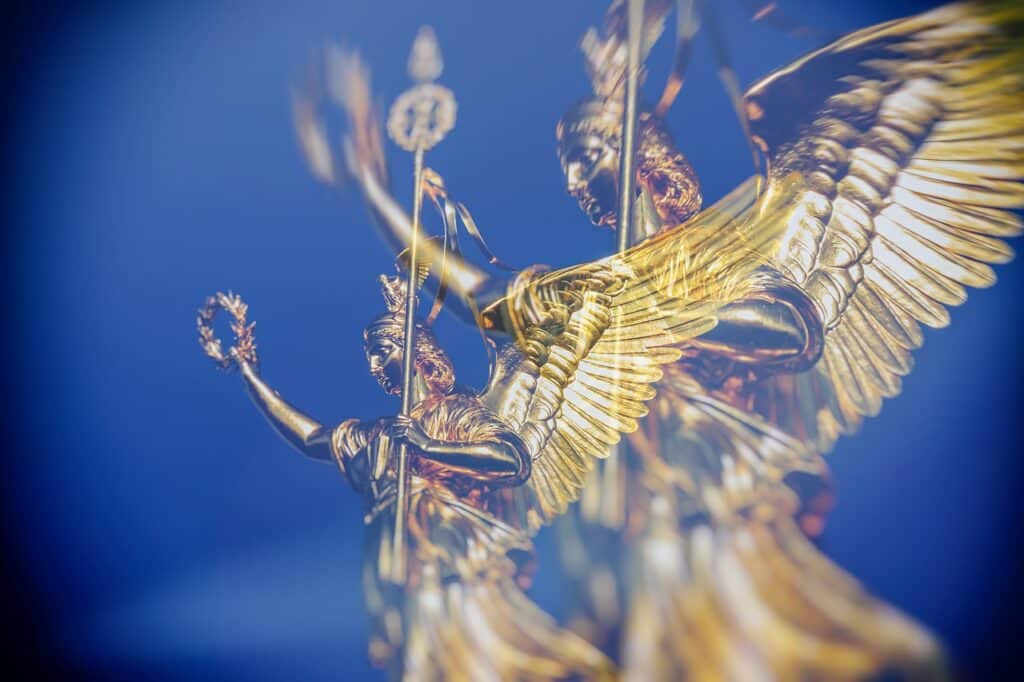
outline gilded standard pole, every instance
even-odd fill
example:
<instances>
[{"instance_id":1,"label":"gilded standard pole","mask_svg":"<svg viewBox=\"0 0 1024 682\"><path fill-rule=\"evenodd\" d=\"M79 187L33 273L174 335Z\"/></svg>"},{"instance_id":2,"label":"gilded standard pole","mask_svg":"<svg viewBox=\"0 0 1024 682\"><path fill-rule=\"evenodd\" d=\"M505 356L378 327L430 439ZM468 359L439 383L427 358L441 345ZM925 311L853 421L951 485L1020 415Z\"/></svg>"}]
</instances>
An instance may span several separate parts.
<instances>
[{"instance_id":1,"label":"gilded standard pole","mask_svg":"<svg viewBox=\"0 0 1024 682\"><path fill-rule=\"evenodd\" d=\"M618 219L617 249L620 253L630 247L636 188L635 155L635 141L641 42L643 30L644 0L627 0L627 59L626 82L622 120L622 134L620 152L619 184L620 192Z\"/></svg>"},{"instance_id":2,"label":"gilded standard pole","mask_svg":"<svg viewBox=\"0 0 1024 682\"><path fill-rule=\"evenodd\" d=\"M443 66L441 55L433 30L425 26L418 33L413 43L408 66L410 77L418 83L398 97L388 113L388 133L400 148L414 153L413 226L410 242L404 335L403 376L401 414L408 417L414 405L416 292L418 275L418 246L422 208L424 154L441 140L454 127L456 106L454 95L446 88L433 82L440 76ZM399 447L397 466L396 512L390 572L393 582L404 584L407 576L406 524L410 505L408 447L404 442Z\"/></svg>"}]
</instances>

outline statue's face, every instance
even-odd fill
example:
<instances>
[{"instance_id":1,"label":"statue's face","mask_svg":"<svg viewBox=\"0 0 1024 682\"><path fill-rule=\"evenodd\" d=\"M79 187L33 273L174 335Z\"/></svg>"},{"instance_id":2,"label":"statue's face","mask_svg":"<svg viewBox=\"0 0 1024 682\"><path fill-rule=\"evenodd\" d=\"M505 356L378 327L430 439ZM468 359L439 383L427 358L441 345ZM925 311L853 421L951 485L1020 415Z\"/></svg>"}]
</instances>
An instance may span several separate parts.
<instances>
[{"instance_id":1,"label":"statue's face","mask_svg":"<svg viewBox=\"0 0 1024 682\"><path fill-rule=\"evenodd\" d=\"M569 133L560 143L560 156L566 179L567 190L578 201L581 208L595 225L614 227L618 196L618 149L604 138L594 133Z\"/></svg>"},{"instance_id":2,"label":"statue's face","mask_svg":"<svg viewBox=\"0 0 1024 682\"><path fill-rule=\"evenodd\" d=\"M365 347L365 351L371 375L375 378L383 390L390 395L400 395L402 387L403 357L404 355L402 346L393 339L386 337L378 337L368 341Z\"/></svg>"}]
</instances>

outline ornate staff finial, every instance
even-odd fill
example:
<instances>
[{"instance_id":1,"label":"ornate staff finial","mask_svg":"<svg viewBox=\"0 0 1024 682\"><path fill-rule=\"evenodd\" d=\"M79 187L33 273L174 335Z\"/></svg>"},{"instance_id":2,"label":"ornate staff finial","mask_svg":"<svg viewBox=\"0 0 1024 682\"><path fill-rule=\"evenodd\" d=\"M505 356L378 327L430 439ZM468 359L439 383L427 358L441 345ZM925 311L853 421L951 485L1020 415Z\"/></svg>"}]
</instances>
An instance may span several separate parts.
<instances>
[{"instance_id":1,"label":"ornate staff finial","mask_svg":"<svg viewBox=\"0 0 1024 682\"><path fill-rule=\"evenodd\" d=\"M410 53L408 64L408 73L415 82L420 83L435 81L440 77L443 69L443 58L434 31L428 24L420 28L414 40Z\"/></svg>"},{"instance_id":2,"label":"ornate staff finial","mask_svg":"<svg viewBox=\"0 0 1024 682\"><path fill-rule=\"evenodd\" d=\"M410 152L427 151L441 141L455 125L457 104L454 95L449 89L434 82L440 76L443 66L441 53L432 29L426 26L418 32L410 54L408 69L409 75L417 84L399 96L390 109L387 124L388 135L401 148Z\"/></svg>"},{"instance_id":3,"label":"ornate staff finial","mask_svg":"<svg viewBox=\"0 0 1024 682\"><path fill-rule=\"evenodd\" d=\"M408 416L411 411L414 373L416 277L413 273L419 273L418 253L423 187L424 152L439 143L454 126L456 118L456 103L454 95L450 90L434 82L442 73L443 61L433 30L425 25L419 31L413 43L408 64L409 75L417 84L400 95L390 109L387 124L388 134L399 147L414 154L413 228L409 256L405 310L402 404L401 413ZM396 515L392 547L391 576L394 582L404 585L406 578L406 521L409 510L408 471L408 448L404 442L398 452Z\"/></svg>"}]
</instances>

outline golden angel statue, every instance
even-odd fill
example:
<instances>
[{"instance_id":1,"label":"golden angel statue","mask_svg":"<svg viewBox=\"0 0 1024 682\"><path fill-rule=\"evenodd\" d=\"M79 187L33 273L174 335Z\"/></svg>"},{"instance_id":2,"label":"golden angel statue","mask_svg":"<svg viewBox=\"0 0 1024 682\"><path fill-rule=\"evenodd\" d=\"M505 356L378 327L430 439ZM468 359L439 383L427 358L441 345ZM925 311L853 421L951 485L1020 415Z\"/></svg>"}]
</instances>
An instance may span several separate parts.
<instances>
[{"instance_id":1,"label":"golden angel statue","mask_svg":"<svg viewBox=\"0 0 1024 682\"><path fill-rule=\"evenodd\" d=\"M964 302L966 287L993 284L992 264L1008 262L1013 253L1003 240L1021 232L1015 209L1024 206L1024 9L1017 2L957 4L855 32L762 79L737 100L751 141L764 159L764 172L704 211L697 175L665 131L662 106L638 114L637 191L628 229L640 245L606 262L630 261L657 290L677 294L686 279L718 276L725 264L735 274L707 320L676 345L680 355L653 372L630 373L631 421L643 423L604 468L592 468L634 424L595 418L606 405L594 377L624 377L610 359L591 374L569 364L560 368L579 391L563 391L562 417L585 426L577 433L549 435L562 456L534 461L530 485L547 487L532 512L542 521L563 513L580 494L564 534L584 598L588 634L601 644L612 630L621 630L616 652L627 676L642 679L690 676L712 679L859 679L894 672L922 678L941 674L941 653L928 633L875 599L817 552L804 534L820 523L820 511L802 504L791 485L794 475L827 476L821 456L898 392L922 338L921 325L940 327L949 322L947 307ZM616 2L603 32L590 31L583 43L595 96L574 106L558 126L559 154L569 187L593 222L614 227L618 223L625 69L624 3ZM510 278L435 248L428 258L456 309L494 338L529 342L521 327L546 297L523 294L544 286L551 275L532 268ZM352 60L337 75L350 123L344 159L381 231L396 251L407 248L414 225L389 193L381 143L364 68ZM644 41L656 39L671 3L651 1L643 17ZM468 217L435 176L431 190L450 214ZM615 552L600 552L598 528L610 528ZM316 119L299 116L299 131L315 129Z\"/></svg>"},{"instance_id":2,"label":"golden angel statue","mask_svg":"<svg viewBox=\"0 0 1024 682\"><path fill-rule=\"evenodd\" d=\"M365 599L374 624L369 653L376 664L389 667L396 678L408 673L414 679L449 679L470 675L478 679L550 679L607 677L611 667L605 656L574 635L559 628L524 596L519 585L529 580L530 539L523 529L508 524L495 509L506 491L529 480L532 454L514 427L488 407L486 397L456 386L452 363L429 329L418 324L415 343L416 403L410 416L368 420L348 419L332 427L322 425L284 400L260 375L250 326L245 324L245 306L237 296L220 294L210 299L200 316L200 332L211 354L224 367L236 364L251 398L278 433L303 454L316 459L335 462L350 485L366 499ZM364 331L364 348L370 371L386 393L400 396L402 385L404 306L402 287L397 278L381 278L388 311L373 320ZM413 447L409 535L413 549L407 587L391 583L389 570L395 513L396 481L395 445L402 441ZM209 326L217 307L232 312L241 323L233 326L240 339L225 357Z\"/></svg>"},{"instance_id":3,"label":"golden angel statue","mask_svg":"<svg viewBox=\"0 0 1024 682\"><path fill-rule=\"evenodd\" d=\"M485 328L502 333L486 388L478 392L456 385L452 363L425 324L416 323L414 303L419 269L411 266L409 279L382 278L387 312L370 323L363 334L369 368L385 392L411 400L408 414L371 421L347 420L329 428L292 406L266 383L258 369L253 325L247 321L247 306L235 295L212 296L198 318L200 345L223 368L237 367L252 399L274 427L291 445L312 458L336 462L347 480L366 500L365 596L374 626L370 655L397 677L416 679L598 679L614 677L616 668L598 648L559 626L525 596L532 535L574 502L592 465L622 433L634 430L664 366L680 360L680 345L712 328L717 311L746 296L764 248L779 236L751 221L728 234L716 228L678 229L614 256L552 272L530 269L513 278L504 296L479 313ZM421 164L425 145L415 137L442 130L397 110L396 137L409 141ZM236 343L226 353L211 327L218 308L232 314ZM394 543L408 543L408 562L403 571L394 571ZM409 455L407 511L402 508L402 451ZM413 97L411 111L436 111L435 107L417 106ZM421 83L412 92L438 94ZM435 242L422 242L428 256ZM724 239L732 248L714 248Z\"/></svg>"},{"instance_id":4,"label":"golden angel statue","mask_svg":"<svg viewBox=\"0 0 1024 682\"><path fill-rule=\"evenodd\" d=\"M487 388L478 393L456 385L452 363L426 326L416 325L414 360L417 396L409 416L365 421L350 419L328 428L288 403L261 377L247 306L233 294L211 296L197 319L203 349L223 368L237 366L251 398L273 426L295 448L312 458L336 462L349 483L366 499L367 542L364 590L375 628L370 655L397 675L420 679L602 679L613 675L613 665L600 651L553 622L521 592L531 551L530 535L565 509L577 494L592 457L599 456L619 432L633 429L663 365L679 359L677 344L709 328L714 311L731 298L746 279L751 255L737 248L738 258L717 258L713 268L696 268L691 275L680 271L677 254L646 244L622 255L545 274L527 273L513 291L517 320L493 318L516 339L500 346ZM381 278L388 311L365 327L364 346L371 373L388 394L402 394L404 284L397 278ZM408 530L411 560L403 584L391 582L390 545L396 520L396 446L404 443L412 452ZM226 354L211 327L218 308L232 313L237 342ZM719 235L693 230L677 238L679 248L695 249Z\"/></svg>"}]
</instances>

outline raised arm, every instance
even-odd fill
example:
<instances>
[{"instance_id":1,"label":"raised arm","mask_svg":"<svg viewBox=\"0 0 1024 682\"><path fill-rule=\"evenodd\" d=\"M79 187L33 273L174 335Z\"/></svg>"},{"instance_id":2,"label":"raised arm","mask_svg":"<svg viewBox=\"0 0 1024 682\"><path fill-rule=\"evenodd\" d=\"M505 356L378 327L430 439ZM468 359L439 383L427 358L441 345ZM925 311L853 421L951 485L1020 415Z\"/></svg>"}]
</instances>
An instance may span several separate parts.
<instances>
[{"instance_id":1,"label":"raised arm","mask_svg":"<svg viewBox=\"0 0 1024 682\"><path fill-rule=\"evenodd\" d=\"M356 183L378 231L388 248L398 255L412 243L413 228L411 218L392 196L385 184L385 180L375 170L375 165L355 152L356 147L351 145L346 148L346 158L350 172ZM506 292L507 280L486 271L458 255L449 253L445 260L445 278L448 287L450 307L466 322L477 323L476 311L482 311ZM421 231L418 238L421 262L440 264L442 260L442 250L435 241L426 239ZM433 276L426 283L427 290L432 294L436 293L440 280Z\"/></svg>"},{"instance_id":2,"label":"raised arm","mask_svg":"<svg viewBox=\"0 0 1024 682\"><path fill-rule=\"evenodd\" d=\"M718 313L718 324L714 329L691 343L706 352L745 364L770 365L780 368L799 368L813 364L820 352L820 323L811 303L799 288L788 284L779 274L766 271L761 276L756 293L747 299L726 306ZM448 253L446 269L450 303L462 319L481 323L490 331L507 334L508 315L504 308L509 280L488 273L457 256ZM397 255L411 244L412 225L407 215L366 166L353 165L364 198L386 243ZM636 231L651 237L651 227L662 224L649 206L650 199L646 192L639 202L648 204L636 212L637 218L646 222ZM424 246L424 261L441 263L441 255L436 243L423 239L421 234L418 245ZM428 286L432 292L440 282L439 277L432 277Z\"/></svg>"},{"instance_id":3,"label":"raised arm","mask_svg":"<svg viewBox=\"0 0 1024 682\"><path fill-rule=\"evenodd\" d=\"M255 322L250 323L247 317L248 307L238 294L219 292L207 298L196 319L200 345L205 353L222 369L237 367L247 391L254 403L278 434L301 453L311 458L324 461L336 461L345 473L349 474L349 462L365 449L373 424L350 419L333 429L328 429L287 402L260 377L254 333ZM218 310L226 311L232 317L231 328L235 336L234 343L227 352L213 330L213 323Z\"/></svg>"},{"instance_id":4,"label":"raised arm","mask_svg":"<svg viewBox=\"0 0 1024 682\"><path fill-rule=\"evenodd\" d=\"M388 247L397 255L407 248L412 241L413 227L411 218L390 193L384 143L379 116L373 104L368 70L358 54L336 49L329 51L328 84L336 102L341 106L348 121L348 130L343 141L343 159L336 160L328 143L324 125L317 111L317 97L312 92L298 93L295 102L295 122L300 142L314 176L332 185L351 180L360 191L378 232ZM491 274L461 258L449 255L446 264L446 277L452 309L466 322L478 322L475 311L485 307L496 291L504 293L504 281L494 282ZM421 262L441 263L441 249L421 235L418 241ZM427 283L428 292L435 295L439 283L435 280Z\"/></svg>"},{"instance_id":5,"label":"raised arm","mask_svg":"<svg viewBox=\"0 0 1024 682\"><path fill-rule=\"evenodd\" d=\"M247 360L239 360L238 367L247 391L255 404L277 433L302 454L314 459L331 462L335 460L331 447L331 430L300 411L287 402L260 377L257 370Z\"/></svg>"},{"instance_id":6,"label":"raised arm","mask_svg":"<svg viewBox=\"0 0 1024 682\"><path fill-rule=\"evenodd\" d=\"M787 370L809 366L819 356L821 329L813 307L800 290L776 273L765 273L761 289L748 300L735 302L719 311L717 327L693 343L693 347L708 355L740 363ZM370 103L368 73L357 60L343 68L346 96L343 103L350 122L344 152L348 174L355 182L385 243L397 255L410 246L413 233L412 220L389 192L380 123ZM633 233L637 242L688 219L701 209L701 195L697 176L658 119L645 119L640 151L638 208ZM605 175L613 184L618 172L618 138L593 134L595 128L607 133L608 126L571 123L576 119L589 116L602 119L610 114L603 105L592 112L585 103L579 111L572 111L559 130L559 150L571 193L581 199L592 197L591 208L605 204L614 212L617 191L614 185L597 181ZM507 308L509 279L486 271L455 254L447 254L444 281L448 288L447 305L466 322L476 323L491 333L510 333L514 317ZM424 239L422 233L417 240L423 261L438 264L443 260L437 243ZM442 279L436 276L428 279L427 290L434 294ZM592 193L602 188L609 189L607 200ZM619 120L613 115L610 126L614 127Z\"/></svg>"}]
</instances>

